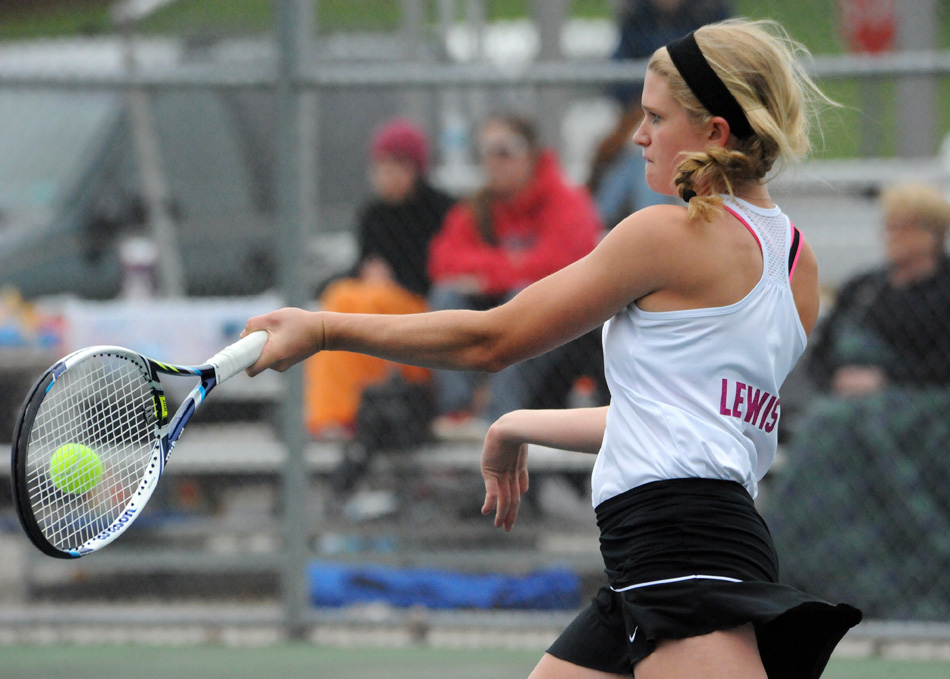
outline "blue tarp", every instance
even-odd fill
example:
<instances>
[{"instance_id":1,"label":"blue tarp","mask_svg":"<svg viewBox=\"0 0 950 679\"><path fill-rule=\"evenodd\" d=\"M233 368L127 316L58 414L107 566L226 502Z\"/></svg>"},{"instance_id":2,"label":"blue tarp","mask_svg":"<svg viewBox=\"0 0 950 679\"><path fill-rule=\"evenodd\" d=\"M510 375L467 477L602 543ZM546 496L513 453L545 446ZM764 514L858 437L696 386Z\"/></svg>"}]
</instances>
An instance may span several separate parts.
<instances>
[{"instance_id":1,"label":"blue tarp","mask_svg":"<svg viewBox=\"0 0 950 679\"><path fill-rule=\"evenodd\" d=\"M574 573L564 568L543 569L522 575L492 574L475 574L423 568L406 569L370 564L345 564L317 561L308 566L310 596L315 606L338 607L359 603L382 602L398 607L423 606L435 609L505 609L558 610L578 608L581 600L580 578Z\"/></svg>"}]
</instances>

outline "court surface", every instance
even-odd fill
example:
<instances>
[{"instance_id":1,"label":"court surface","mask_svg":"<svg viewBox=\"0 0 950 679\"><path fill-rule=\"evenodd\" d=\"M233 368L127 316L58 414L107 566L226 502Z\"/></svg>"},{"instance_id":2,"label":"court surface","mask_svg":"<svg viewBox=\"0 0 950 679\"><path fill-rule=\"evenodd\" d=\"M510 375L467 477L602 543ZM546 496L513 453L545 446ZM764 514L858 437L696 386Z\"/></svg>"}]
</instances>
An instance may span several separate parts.
<instances>
[{"instance_id":1,"label":"court surface","mask_svg":"<svg viewBox=\"0 0 950 679\"><path fill-rule=\"evenodd\" d=\"M138 679L192 678L211 679L298 679L318 677L329 679L364 679L370 677L384 677L388 679L514 679L526 677L541 654L541 650L418 648L359 648L321 647L300 643L249 648L220 645L173 646L153 646L134 644L111 646L51 644L0 646L0 677L7 679L100 679L106 677L129 676ZM944 679L950 676L950 662L871 659L834 659L823 676L827 679Z\"/></svg>"}]
</instances>

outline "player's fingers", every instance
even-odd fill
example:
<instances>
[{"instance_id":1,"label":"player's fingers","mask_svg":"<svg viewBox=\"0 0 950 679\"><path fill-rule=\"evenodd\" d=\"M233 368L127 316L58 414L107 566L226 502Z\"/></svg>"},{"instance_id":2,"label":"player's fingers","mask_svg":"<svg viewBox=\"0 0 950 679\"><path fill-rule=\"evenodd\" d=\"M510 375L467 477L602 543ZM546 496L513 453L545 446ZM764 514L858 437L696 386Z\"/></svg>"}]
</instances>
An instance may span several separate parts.
<instances>
[{"instance_id":1,"label":"player's fingers","mask_svg":"<svg viewBox=\"0 0 950 679\"><path fill-rule=\"evenodd\" d=\"M506 518L504 522L505 531L510 531L513 527L520 509L522 495L527 492L529 485L529 477L527 467L527 445L522 445L519 451L518 470L509 480L509 495L510 499Z\"/></svg>"},{"instance_id":2,"label":"player's fingers","mask_svg":"<svg viewBox=\"0 0 950 679\"><path fill-rule=\"evenodd\" d=\"M507 479L502 479L500 486L499 498L504 498L503 502L500 500L496 513L494 525L508 530L509 517L512 509L512 505L515 500L514 496L512 495L510 481Z\"/></svg>"},{"instance_id":3,"label":"player's fingers","mask_svg":"<svg viewBox=\"0 0 950 679\"><path fill-rule=\"evenodd\" d=\"M274 350L269 349L269 344L264 349L259 359L244 371L251 377L253 377L267 370L272 370L280 373L284 372L294 365L295 361L289 359L275 360L274 355Z\"/></svg>"},{"instance_id":4,"label":"player's fingers","mask_svg":"<svg viewBox=\"0 0 950 679\"><path fill-rule=\"evenodd\" d=\"M265 348L258 360L246 369L245 372L249 377L254 377L268 368L267 359L265 358L267 353L267 348L265 345Z\"/></svg>"},{"instance_id":5,"label":"player's fingers","mask_svg":"<svg viewBox=\"0 0 950 679\"><path fill-rule=\"evenodd\" d=\"M506 515L502 525L506 531L512 530L517 518L521 502L520 481L514 477L510 482L509 487L509 501Z\"/></svg>"},{"instance_id":6,"label":"player's fingers","mask_svg":"<svg viewBox=\"0 0 950 679\"><path fill-rule=\"evenodd\" d=\"M263 372L267 369L273 366L269 366L265 357L266 351L266 346L265 351L257 361L246 369L245 372L248 376L253 377Z\"/></svg>"},{"instance_id":7,"label":"player's fingers","mask_svg":"<svg viewBox=\"0 0 950 679\"><path fill-rule=\"evenodd\" d=\"M269 367L267 358L269 354L271 335L265 316L257 316L251 318L247 321L244 330L240 333L242 338L256 331L263 330L268 332L268 342L264 347L260 356L257 361L244 371L251 377L258 375Z\"/></svg>"},{"instance_id":8,"label":"player's fingers","mask_svg":"<svg viewBox=\"0 0 950 679\"><path fill-rule=\"evenodd\" d=\"M250 377L254 377L264 370L260 367L261 361L260 357L255 363L245 369L245 373Z\"/></svg>"},{"instance_id":9,"label":"player's fingers","mask_svg":"<svg viewBox=\"0 0 950 679\"><path fill-rule=\"evenodd\" d=\"M268 324L266 319L266 315L258 315L247 320L244 330L240 333L242 338L253 332L260 330L268 330Z\"/></svg>"},{"instance_id":10,"label":"player's fingers","mask_svg":"<svg viewBox=\"0 0 950 679\"><path fill-rule=\"evenodd\" d=\"M259 330L267 331L268 339L257 361L244 371L252 378L268 369L278 372L284 372L296 364L297 360L292 356L286 356L289 352L286 348L287 340L280 332L280 326L269 321L267 316L261 316L250 319L247 323L242 333L242 337Z\"/></svg>"},{"instance_id":11,"label":"player's fingers","mask_svg":"<svg viewBox=\"0 0 950 679\"><path fill-rule=\"evenodd\" d=\"M528 448L527 444L523 444L519 447L517 466L517 478L520 491L522 494L528 491L529 481L527 459Z\"/></svg>"},{"instance_id":12,"label":"player's fingers","mask_svg":"<svg viewBox=\"0 0 950 679\"><path fill-rule=\"evenodd\" d=\"M510 490L507 483L502 480L497 486L496 508L494 522L495 527L503 527L509 511L511 498L510 497Z\"/></svg>"},{"instance_id":13,"label":"player's fingers","mask_svg":"<svg viewBox=\"0 0 950 679\"><path fill-rule=\"evenodd\" d=\"M495 509L497 501L497 482L495 479L486 477L484 480L485 482L485 499L481 511L482 515L487 515Z\"/></svg>"}]
</instances>

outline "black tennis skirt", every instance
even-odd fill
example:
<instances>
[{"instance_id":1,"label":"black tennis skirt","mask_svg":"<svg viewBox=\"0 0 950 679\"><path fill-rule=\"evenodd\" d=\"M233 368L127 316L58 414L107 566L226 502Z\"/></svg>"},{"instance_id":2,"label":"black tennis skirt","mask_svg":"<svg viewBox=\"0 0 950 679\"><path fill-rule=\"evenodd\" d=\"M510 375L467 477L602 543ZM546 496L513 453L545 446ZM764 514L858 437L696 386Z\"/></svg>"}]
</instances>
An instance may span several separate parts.
<instances>
[{"instance_id":1,"label":"black tennis skirt","mask_svg":"<svg viewBox=\"0 0 950 679\"><path fill-rule=\"evenodd\" d=\"M819 677L837 644L849 629L861 621L861 611L844 604L834 605L778 582L778 560L770 534L747 491L737 482L703 479L682 479L645 484L601 503L596 510L608 583L548 649L549 654L577 665L615 674L632 674L634 665L653 651L660 640L688 638L753 623L763 664L770 679Z\"/></svg>"}]
</instances>

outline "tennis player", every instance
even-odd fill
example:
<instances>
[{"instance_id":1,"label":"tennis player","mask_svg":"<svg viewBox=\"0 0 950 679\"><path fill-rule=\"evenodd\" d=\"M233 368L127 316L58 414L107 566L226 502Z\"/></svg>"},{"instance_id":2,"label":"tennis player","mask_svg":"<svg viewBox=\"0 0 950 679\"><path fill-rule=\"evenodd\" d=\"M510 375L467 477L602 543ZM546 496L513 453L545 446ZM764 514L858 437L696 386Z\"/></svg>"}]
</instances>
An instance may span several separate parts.
<instances>
[{"instance_id":1,"label":"tennis player","mask_svg":"<svg viewBox=\"0 0 950 679\"><path fill-rule=\"evenodd\" d=\"M483 513L495 512L495 525L511 530L528 483L526 442L596 453L592 487L608 583L553 644L530 676L536 679L592 679L605 677L734 679L819 677L835 645L862 616L851 606L831 604L778 583L778 562L768 530L753 505L758 483L774 459L781 406L779 388L802 352L819 311L818 276L814 251L771 199L765 181L774 165L806 154L810 117L824 98L796 60L803 50L773 23L734 20L705 26L653 53L641 94L645 118L634 137L646 157L646 179L653 190L682 197L688 204L652 206L633 214L616 226L590 255L525 289L510 302L489 311L447 311L400 317L281 310L249 320L246 331L266 329L271 335L262 357L248 372L287 368L317 351L342 349L435 368L494 371L556 347L602 324L606 371L612 398L609 408L568 411L516 411L496 420L486 438L482 462L486 491Z\"/></svg>"}]
</instances>

